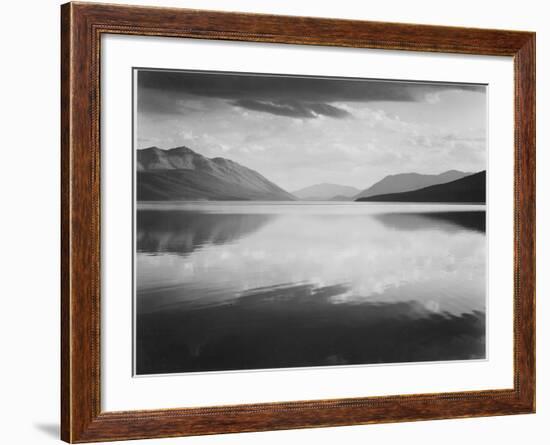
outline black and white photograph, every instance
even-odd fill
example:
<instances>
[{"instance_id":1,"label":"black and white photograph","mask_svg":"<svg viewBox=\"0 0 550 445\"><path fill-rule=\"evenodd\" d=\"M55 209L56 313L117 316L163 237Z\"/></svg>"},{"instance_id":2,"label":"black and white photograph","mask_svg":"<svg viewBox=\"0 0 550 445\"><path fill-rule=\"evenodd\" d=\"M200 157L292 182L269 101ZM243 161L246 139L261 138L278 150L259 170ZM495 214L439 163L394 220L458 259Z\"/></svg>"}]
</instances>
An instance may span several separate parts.
<instances>
[{"instance_id":1,"label":"black and white photograph","mask_svg":"<svg viewBox=\"0 0 550 445\"><path fill-rule=\"evenodd\" d=\"M484 360L486 356L486 260L487 85L435 82L420 79L400 80L134 68L134 198L134 374L138 376L221 371L273 370L277 369Z\"/></svg>"}]
</instances>

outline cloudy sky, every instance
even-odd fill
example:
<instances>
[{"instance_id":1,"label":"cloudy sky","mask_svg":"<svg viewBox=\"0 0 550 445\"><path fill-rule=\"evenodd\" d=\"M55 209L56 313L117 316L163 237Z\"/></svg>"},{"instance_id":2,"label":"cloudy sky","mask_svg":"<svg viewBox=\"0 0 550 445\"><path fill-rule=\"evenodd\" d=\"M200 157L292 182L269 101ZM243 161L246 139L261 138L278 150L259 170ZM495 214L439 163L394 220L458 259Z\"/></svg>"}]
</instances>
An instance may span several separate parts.
<instances>
[{"instance_id":1,"label":"cloudy sky","mask_svg":"<svg viewBox=\"0 0 550 445\"><path fill-rule=\"evenodd\" d=\"M363 189L387 175L406 172L437 173L452 169L475 172L486 168L486 87L475 85L388 81L357 79L256 75L228 73L138 70L137 79L137 149L156 146L165 149L184 145L207 157L225 157L255 170L288 191L323 182L351 185Z\"/></svg>"}]
</instances>

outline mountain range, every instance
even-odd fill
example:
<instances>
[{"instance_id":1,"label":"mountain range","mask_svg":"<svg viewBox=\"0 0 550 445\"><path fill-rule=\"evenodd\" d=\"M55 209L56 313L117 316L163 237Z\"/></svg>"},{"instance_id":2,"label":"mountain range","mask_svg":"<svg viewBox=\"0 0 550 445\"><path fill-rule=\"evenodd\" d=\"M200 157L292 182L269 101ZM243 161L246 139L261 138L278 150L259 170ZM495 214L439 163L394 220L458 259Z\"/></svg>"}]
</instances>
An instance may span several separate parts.
<instances>
[{"instance_id":1,"label":"mountain range","mask_svg":"<svg viewBox=\"0 0 550 445\"><path fill-rule=\"evenodd\" d=\"M326 183L320 183L322 184L317 184L297 190L292 192L293 195L300 200L311 201L346 200L351 200L351 198L358 194L360 190L354 187L336 184Z\"/></svg>"},{"instance_id":2,"label":"mountain range","mask_svg":"<svg viewBox=\"0 0 550 445\"><path fill-rule=\"evenodd\" d=\"M292 201L296 198L257 172L228 159L219 157L213 158L207 158L183 146L167 150L151 147L137 151L136 167L137 171L137 201L182 200L251 200Z\"/></svg>"},{"instance_id":3,"label":"mountain range","mask_svg":"<svg viewBox=\"0 0 550 445\"><path fill-rule=\"evenodd\" d=\"M363 198L378 195L410 191L433 185L450 182L473 174L470 172L464 172L456 170L450 170L436 175L413 173L406 173L391 175L385 177L373 185L362 191L353 197L354 201Z\"/></svg>"},{"instance_id":4,"label":"mountain range","mask_svg":"<svg viewBox=\"0 0 550 445\"><path fill-rule=\"evenodd\" d=\"M137 180L136 189L138 201L222 200L291 201L329 200L337 201L452 202L485 202L485 171L475 174L454 170L435 175L412 173L390 175L361 191L354 187L328 183L317 184L289 193L257 172L229 159L220 157L208 158L187 147L183 146L165 150L155 147L137 150L136 160Z\"/></svg>"},{"instance_id":5,"label":"mountain range","mask_svg":"<svg viewBox=\"0 0 550 445\"><path fill-rule=\"evenodd\" d=\"M411 191L378 195L360 198L356 201L398 202L441 202L464 203L486 203L486 172L482 171L459 179L442 184L434 185Z\"/></svg>"}]
</instances>

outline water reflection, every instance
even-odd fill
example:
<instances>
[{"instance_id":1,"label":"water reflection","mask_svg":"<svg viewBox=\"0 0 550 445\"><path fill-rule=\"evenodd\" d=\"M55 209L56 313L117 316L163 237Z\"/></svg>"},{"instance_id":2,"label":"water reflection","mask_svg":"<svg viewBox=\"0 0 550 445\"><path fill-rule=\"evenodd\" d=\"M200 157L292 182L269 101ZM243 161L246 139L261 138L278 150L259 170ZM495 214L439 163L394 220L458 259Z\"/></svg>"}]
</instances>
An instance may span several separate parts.
<instances>
[{"instance_id":1,"label":"water reflection","mask_svg":"<svg viewBox=\"0 0 550 445\"><path fill-rule=\"evenodd\" d=\"M486 228L485 211L449 211L445 212L399 213L385 213L376 215L376 218L387 226L395 229L408 231L417 230L428 230L433 229L444 230L450 232L457 232L466 229L484 233Z\"/></svg>"},{"instance_id":2,"label":"water reflection","mask_svg":"<svg viewBox=\"0 0 550 445\"><path fill-rule=\"evenodd\" d=\"M229 243L256 231L273 219L277 215L255 214L221 214L203 213L172 210L163 211L160 215L158 211L142 210L137 213L137 234L136 239L138 252L155 253L165 252L187 254L202 246Z\"/></svg>"},{"instance_id":3,"label":"water reflection","mask_svg":"<svg viewBox=\"0 0 550 445\"><path fill-rule=\"evenodd\" d=\"M196 203L154 208L150 206L137 212L137 253L136 270L137 294L136 364L138 374L201 371L473 359L485 357L485 210L479 206L414 206L367 204L291 204Z\"/></svg>"}]
</instances>

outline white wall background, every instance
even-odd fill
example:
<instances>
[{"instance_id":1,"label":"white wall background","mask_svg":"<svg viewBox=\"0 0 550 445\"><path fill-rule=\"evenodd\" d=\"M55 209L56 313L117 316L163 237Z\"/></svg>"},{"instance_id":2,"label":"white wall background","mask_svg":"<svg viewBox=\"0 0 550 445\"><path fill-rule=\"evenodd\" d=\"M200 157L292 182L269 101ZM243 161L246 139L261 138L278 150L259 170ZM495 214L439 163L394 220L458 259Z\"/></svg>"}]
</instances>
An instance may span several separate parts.
<instances>
[{"instance_id":1,"label":"white wall background","mask_svg":"<svg viewBox=\"0 0 550 445\"><path fill-rule=\"evenodd\" d=\"M3 309L0 313L0 342L2 360L0 386L1 414L0 443L41 445L58 441L59 391L59 5L59 0L27 0L23 2L7 2L3 5L1 33L2 65L0 72L0 106L2 143L0 181L2 217L0 223L2 238L0 293ZM322 1L296 0L181 0L117 0L127 3L297 15L323 16L385 21L531 30L537 32L538 196L538 309L538 371L537 414L494 418L453 420L203 437L195 438L153 440L146 443L202 444L207 445L300 443L413 443L432 444L497 443L504 445L526 441L533 445L548 443L548 425L550 421L550 368L549 364L550 312L547 296L550 291L550 277L545 271L550 265L550 232L543 227L550 213L549 203L550 177L544 174L544 167L550 164L550 155L546 148L550 141L550 128L545 124L550 118L550 86L547 81L550 66L550 13L545 2L535 0L511 1L507 0L444 2L433 0L363 2L355 0Z\"/></svg>"}]
</instances>

